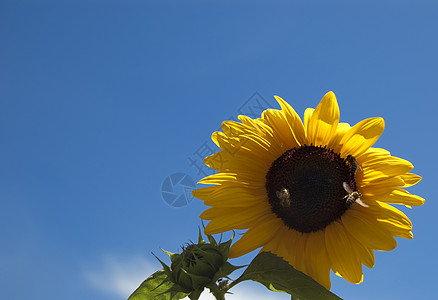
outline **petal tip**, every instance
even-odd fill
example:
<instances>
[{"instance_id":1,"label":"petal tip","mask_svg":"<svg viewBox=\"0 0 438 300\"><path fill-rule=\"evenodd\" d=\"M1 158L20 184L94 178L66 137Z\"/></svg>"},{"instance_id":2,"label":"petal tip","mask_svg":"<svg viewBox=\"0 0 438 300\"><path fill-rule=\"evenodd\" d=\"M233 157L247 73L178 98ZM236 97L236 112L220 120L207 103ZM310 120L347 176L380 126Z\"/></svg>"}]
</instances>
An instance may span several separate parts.
<instances>
[{"instance_id":1,"label":"petal tip","mask_svg":"<svg viewBox=\"0 0 438 300\"><path fill-rule=\"evenodd\" d=\"M330 91L326 93L323 97L321 101L322 102L326 102L326 101L330 103L335 104L335 102L337 106L337 99L335 93L331 91Z\"/></svg>"},{"instance_id":2,"label":"petal tip","mask_svg":"<svg viewBox=\"0 0 438 300\"><path fill-rule=\"evenodd\" d=\"M286 101L279 96L275 95L274 96L274 97L276 100L280 105L281 107L283 103L283 106L285 102L286 104Z\"/></svg>"},{"instance_id":3,"label":"petal tip","mask_svg":"<svg viewBox=\"0 0 438 300\"><path fill-rule=\"evenodd\" d=\"M324 107L325 110L329 111L333 111L339 122L339 108L336 96L335 96L334 92L330 91L323 96L323 97L317 107L316 109L317 111L318 107Z\"/></svg>"},{"instance_id":4,"label":"petal tip","mask_svg":"<svg viewBox=\"0 0 438 300\"><path fill-rule=\"evenodd\" d=\"M326 93L324 97L332 98L336 99L335 93L332 91L330 91Z\"/></svg>"}]
</instances>

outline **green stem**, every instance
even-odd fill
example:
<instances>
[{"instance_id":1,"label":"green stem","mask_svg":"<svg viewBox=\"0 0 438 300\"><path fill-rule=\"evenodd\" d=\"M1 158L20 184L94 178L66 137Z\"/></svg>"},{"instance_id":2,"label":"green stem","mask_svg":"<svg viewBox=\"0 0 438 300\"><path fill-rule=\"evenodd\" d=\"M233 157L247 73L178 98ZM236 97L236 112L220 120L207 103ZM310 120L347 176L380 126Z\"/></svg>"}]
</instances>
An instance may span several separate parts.
<instances>
[{"instance_id":1,"label":"green stem","mask_svg":"<svg viewBox=\"0 0 438 300\"><path fill-rule=\"evenodd\" d=\"M194 300L198 300L202 292L202 290L200 291L194 291L190 293L188 297L190 298L188 299Z\"/></svg>"},{"instance_id":2,"label":"green stem","mask_svg":"<svg viewBox=\"0 0 438 300\"><path fill-rule=\"evenodd\" d=\"M241 278L242 278L243 274L240 276L240 277L235 280L232 281L228 286L227 290L231 289L233 287L239 283Z\"/></svg>"},{"instance_id":3,"label":"green stem","mask_svg":"<svg viewBox=\"0 0 438 300\"><path fill-rule=\"evenodd\" d=\"M227 290L223 289L214 283L211 283L206 286L217 300L225 300L225 295L226 291Z\"/></svg>"},{"instance_id":4,"label":"green stem","mask_svg":"<svg viewBox=\"0 0 438 300\"><path fill-rule=\"evenodd\" d=\"M212 291L212 293L217 300L225 300L225 298L224 293L219 293Z\"/></svg>"}]
</instances>

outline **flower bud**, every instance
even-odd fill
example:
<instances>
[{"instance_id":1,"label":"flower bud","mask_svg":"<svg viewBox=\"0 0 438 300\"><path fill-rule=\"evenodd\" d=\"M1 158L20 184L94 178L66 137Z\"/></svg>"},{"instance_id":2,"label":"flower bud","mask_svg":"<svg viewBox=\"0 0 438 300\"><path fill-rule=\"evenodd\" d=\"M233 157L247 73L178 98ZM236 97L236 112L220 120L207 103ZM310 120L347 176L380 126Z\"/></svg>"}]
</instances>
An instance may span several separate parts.
<instances>
[{"instance_id":1,"label":"flower bud","mask_svg":"<svg viewBox=\"0 0 438 300\"><path fill-rule=\"evenodd\" d=\"M207 235L209 243L205 242L202 237L201 232L199 232L199 238L197 244L192 243L183 249L182 253L176 254L165 251L169 256L171 261L170 267L156 257L162 265L165 278L162 284L171 282L172 286L162 294L170 293L170 300L179 293L187 294L190 299L197 299L206 286L217 299L224 299L224 296L228 289L227 283L219 285L216 282L221 278L228 278L228 275L241 267L232 265L227 261L230 246L233 238L223 243L217 243L212 236Z\"/></svg>"},{"instance_id":2,"label":"flower bud","mask_svg":"<svg viewBox=\"0 0 438 300\"><path fill-rule=\"evenodd\" d=\"M217 246L210 244L190 244L184 249L182 253L176 256L172 261L171 268L173 281L188 290L197 290L201 289L209 283L210 283L223 264L226 259L219 250Z\"/></svg>"}]
</instances>

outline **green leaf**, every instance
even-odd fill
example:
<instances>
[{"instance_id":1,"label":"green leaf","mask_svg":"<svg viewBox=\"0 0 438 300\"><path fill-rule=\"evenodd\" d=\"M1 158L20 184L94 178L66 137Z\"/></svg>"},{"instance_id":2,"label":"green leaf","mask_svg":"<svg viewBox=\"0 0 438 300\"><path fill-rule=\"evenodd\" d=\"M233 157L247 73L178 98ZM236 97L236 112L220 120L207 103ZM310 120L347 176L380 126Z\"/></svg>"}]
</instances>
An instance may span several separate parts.
<instances>
[{"instance_id":1,"label":"green leaf","mask_svg":"<svg viewBox=\"0 0 438 300\"><path fill-rule=\"evenodd\" d=\"M260 283L264 285L269 289L273 291L278 291L285 292L293 296L293 300L335 300L340 298L326 289L310 277L292 267L292 266L281 258L269 252L260 252L253 260L238 280L232 284L233 286L239 282L247 280L252 280Z\"/></svg>"},{"instance_id":2,"label":"green leaf","mask_svg":"<svg viewBox=\"0 0 438 300\"><path fill-rule=\"evenodd\" d=\"M222 277L228 278L228 274L229 275L236 270L240 269L241 268L245 266L235 266L229 263L230 262L225 262L221 267L217 273L216 272L215 276L212 281L214 282L218 280L220 278L224 278Z\"/></svg>"},{"instance_id":3,"label":"green leaf","mask_svg":"<svg viewBox=\"0 0 438 300\"><path fill-rule=\"evenodd\" d=\"M182 299L188 295L187 293L173 291L172 287L175 285L173 283L167 280L167 275L163 269L156 272L146 279L131 295L127 300L175 300Z\"/></svg>"}]
</instances>

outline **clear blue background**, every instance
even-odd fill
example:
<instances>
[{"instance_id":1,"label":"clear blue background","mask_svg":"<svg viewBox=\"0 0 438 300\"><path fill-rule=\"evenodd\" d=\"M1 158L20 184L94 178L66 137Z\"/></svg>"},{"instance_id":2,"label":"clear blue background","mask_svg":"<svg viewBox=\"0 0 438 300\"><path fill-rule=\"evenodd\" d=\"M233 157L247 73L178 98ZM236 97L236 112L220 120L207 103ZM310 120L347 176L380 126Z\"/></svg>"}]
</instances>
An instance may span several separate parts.
<instances>
[{"instance_id":1,"label":"clear blue background","mask_svg":"<svg viewBox=\"0 0 438 300\"><path fill-rule=\"evenodd\" d=\"M175 252L187 241L196 239L200 213L206 208L199 199L182 208L172 208L162 200L160 190L163 179L176 172L184 172L197 181L201 178L188 160L219 126L222 121L236 115L239 108L254 92L258 92L274 107L278 107L272 96L281 95L302 115L306 107L315 107L326 92L332 90L336 93L341 111L341 120L353 124L366 117L383 116L386 122L386 130L376 145L411 161L415 166L414 172L424 177L423 182L408 190L426 198L426 205L412 210L401 208L413 221L414 240L399 239L396 251L376 253L376 265L371 271L364 267L365 282L355 286L333 275L332 290L345 299L429 299L436 296L437 211L436 196L437 99L438 7L435 1L293 1L15 1L2 0L0 6L0 296L4 299L123 299L129 295L129 284L134 287L159 266L149 252L160 254L159 247Z\"/></svg>"}]
</instances>

